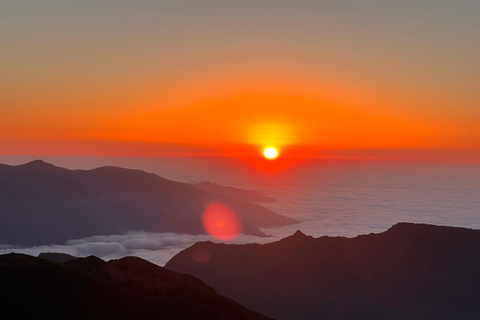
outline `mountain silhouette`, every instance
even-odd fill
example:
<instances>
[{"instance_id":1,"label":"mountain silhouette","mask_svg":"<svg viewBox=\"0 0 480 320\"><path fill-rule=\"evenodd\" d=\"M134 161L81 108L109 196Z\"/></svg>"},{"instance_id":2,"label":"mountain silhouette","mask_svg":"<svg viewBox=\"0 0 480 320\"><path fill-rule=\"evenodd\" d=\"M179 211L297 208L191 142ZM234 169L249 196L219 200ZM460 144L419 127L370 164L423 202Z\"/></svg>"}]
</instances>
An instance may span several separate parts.
<instances>
[{"instance_id":1,"label":"mountain silhouette","mask_svg":"<svg viewBox=\"0 0 480 320\"><path fill-rule=\"evenodd\" d=\"M112 167L103 167L91 170L68 170L38 160L22 165L16 166L0 165L0 210L2 217L0 228L0 243L19 245L34 245L62 243L68 240L94 235L113 234L129 230L141 230L155 232L172 232L194 234L205 233L202 223L202 212L208 204L218 202L230 207L239 217L243 225L243 233L261 236L266 236L256 228L279 226L297 223L297 221L278 214L261 206L210 192L189 184L172 181L144 171Z\"/></svg>"},{"instance_id":2,"label":"mountain silhouette","mask_svg":"<svg viewBox=\"0 0 480 320\"><path fill-rule=\"evenodd\" d=\"M39 258L50 261L60 263L64 263L69 260L74 259L78 258L77 257L67 254L63 253L49 252L43 252L38 255Z\"/></svg>"},{"instance_id":3,"label":"mountain silhouette","mask_svg":"<svg viewBox=\"0 0 480 320\"><path fill-rule=\"evenodd\" d=\"M50 320L63 319L79 320L88 319L117 320L189 319L238 319L267 320L269 319L240 305L232 300L219 295L212 289L196 278L171 271L135 257L128 257L107 262L94 257L73 259L61 264L21 254L0 255L0 298L2 303L1 314L3 319L46 319Z\"/></svg>"},{"instance_id":4,"label":"mountain silhouette","mask_svg":"<svg viewBox=\"0 0 480 320\"><path fill-rule=\"evenodd\" d=\"M480 230L418 224L398 223L384 233L364 235L353 238L327 237L314 238L297 231L294 235L273 243L261 245L257 244L233 245L200 242L179 253L166 264L166 268L179 272L191 274L206 282L219 292L258 312L279 319L452 319L480 319ZM199 251L210 259L196 260Z\"/></svg>"}]
</instances>

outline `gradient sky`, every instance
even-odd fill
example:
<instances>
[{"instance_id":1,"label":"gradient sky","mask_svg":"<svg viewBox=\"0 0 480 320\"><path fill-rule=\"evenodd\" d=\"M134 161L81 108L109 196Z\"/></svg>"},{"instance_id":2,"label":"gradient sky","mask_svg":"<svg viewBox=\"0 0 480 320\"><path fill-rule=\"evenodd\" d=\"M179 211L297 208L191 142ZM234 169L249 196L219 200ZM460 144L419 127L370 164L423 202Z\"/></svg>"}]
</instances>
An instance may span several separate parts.
<instances>
[{"instance_id":1,"label":"gradient sky","mask_svg":"<svg viewBox=\"0 0 480 320\"><path fill-rule=\"evenodd\" d=\"M0 2L0 154L135 155L227 155L252 154L267 145L276 145L287 154L308 157L393 157L480 160L480 2L476 0L363 0L228 1L86 0L15 0Z\"/></svg>"}]
</instances>

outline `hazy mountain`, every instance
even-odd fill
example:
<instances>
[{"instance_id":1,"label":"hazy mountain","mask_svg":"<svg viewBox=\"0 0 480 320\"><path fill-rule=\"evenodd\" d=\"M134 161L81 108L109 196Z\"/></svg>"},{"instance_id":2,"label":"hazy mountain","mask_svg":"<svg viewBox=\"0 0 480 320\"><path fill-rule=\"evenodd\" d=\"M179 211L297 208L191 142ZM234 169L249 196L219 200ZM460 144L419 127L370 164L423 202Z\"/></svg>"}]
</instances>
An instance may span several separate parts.
<instances>
[{"instance_id":1,"label":"hazy mountain","mask_svg":"<svg viewBox=\"0 0 480 320\"><path fill-rule=\"evenodd\" d=\"M16 166L0 165L0 213L2 222L0 226L0 243L31 245L62 243L66 240L100 234L113 234L128 230L142 230L156 232L175 232L193 234L205 233L202 223L202 213L207 204L214 202L220 202L231 208L236 212L243 224L243 233L263 236L257 228L294 224L295 220L282 216L260 206L203 190L190 184L176 182L139 170L132 170L115 167L103 167L91 170L67 170L38 160L22 165Z\"/></svg>"},{"instance_id":2,"label":"hazy mountain","mask_svg":"<svg viewBox=\"0 0 480 320\"><path fill-rule=\"evenodd\" d=\"M0 255L0 295L2 319L73 319L129 320L170 319L238 319L267 320L268 318L249 310L235 302L217 294L214 290L192 276L179 274L150 263L139 258L129 257L106 262L94 257L70 260L64 265L21 254Z\"/></svg>"},{"instance_id":3,"label":"hazy mountain","mask_svg":"<svg viewBox=\"0 0 480 320\"><path fill-rule=\"evenodd\" d=\"M261 313L280 319L480 319L480 230L404 223L399 223L383 233L364 235L353 238L335 237L314 238L299 232L277 242L263 245L255 244L237 245L215 244L208 242L197 243L174 257L166 264L167 268L180 272L191 274L206 282L219 292ZM198 260L200 254L207 258Z\"/></svg>"},{"instance_id":4,"label":"hazy mountain","mask_svg":"<svg viewBox=\"0 0 480 320\"><path fill-rule=\"evenodd\" d=\"M256 203L261 202L275 202L276 199L267 196L263 193L255 190L250 190L239 188L227 186L222 186L218 184L210 182L205 181L203 182L197 182L191 183L194 185L204 190L212 192L226 196L243 201Z\"/></svg>"}]
</instances>

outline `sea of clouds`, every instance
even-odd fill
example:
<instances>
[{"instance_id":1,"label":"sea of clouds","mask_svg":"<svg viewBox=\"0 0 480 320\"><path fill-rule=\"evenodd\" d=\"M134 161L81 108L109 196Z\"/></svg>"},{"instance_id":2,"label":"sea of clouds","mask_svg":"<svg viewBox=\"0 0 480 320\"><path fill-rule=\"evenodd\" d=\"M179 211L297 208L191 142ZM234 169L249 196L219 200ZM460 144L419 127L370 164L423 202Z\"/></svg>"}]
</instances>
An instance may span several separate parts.
<instances>
[{"instance_id":1,"label":"sea of clouds","mask_svg":"<svg viewBox=\"0 0 480 320\"><path fill-rule=\"evenodd\" d=\"M334 167L330 170L321 169L313 171L289 184L230 184L235 186L259 190L279 201L263 205L276 212L299 220L299 224L279 228L261 229L266 233L273 236L264 238L242 235L228 243L236 244L273 242L290 235L299 230L314 237L325 236L340 236L353 237L363 234L384 232L393 225L399 222L423 223L480 229L480 166L430 165L421 165L398 167L379 167L370 165L356 168L348 167ZM100 235L79 239L73 239L63 244L25 248L12 247L7 244L0 245L0 254L15 252L30 254L35 256L42 252L61 252L81 257L94 255L106 260L115 259L129 255L141 257L162 266L177 253L199 241L207 241L220 242L207 235L193 235L170 233L152 233L141 231L131 231L117 235Z\"/></svg>"},{"instance_id":2,"label":"sea of clouds","mask_svg":"<svg viewBox=\"0 0 480 320\"><path fill-rule=\"evenodd\" d=\"M6 245L0 246L0 254L4 254L13 252L26 254L36 256L43 252L65 253L78 257L83 257L94 255L105 260L118 259L127 256L137 256L162 266L178 253L182 250L187 248L195 243L200 241L225 242L217 240L210 236L206 235L194 235L171 233L154 233L139 231L133 231L118 235L100 235L79 239L70 240L64 244L58 245L46 245L23 248ZM235 239L226 242L232 244L257 243L265 243L274 241L279 239L272 237L261 238L242 234Z\"/></svg>"},{"instance_id":3,"label":"sea of clouds","mask_svg":"<svg viewBox=\"0 0 480 320\"><path fill-rule=\"evenodd\" d=\"M261 191L272 195L281 201L269 203L268 207L278 213L287 215L302 222L298 225L290 226L277 230L263 230L281 237L292 233L297 229L316 237L325 235L353 237L362 234L383 232L396 223L401 222L423 223L480 229L480 166L473 166L429 164L395 168L389 167L372 167L343 171L343 175L312 175L311 179L302 184L281 187L263 186L256 187Z\"/></svg>"}]
</instances>

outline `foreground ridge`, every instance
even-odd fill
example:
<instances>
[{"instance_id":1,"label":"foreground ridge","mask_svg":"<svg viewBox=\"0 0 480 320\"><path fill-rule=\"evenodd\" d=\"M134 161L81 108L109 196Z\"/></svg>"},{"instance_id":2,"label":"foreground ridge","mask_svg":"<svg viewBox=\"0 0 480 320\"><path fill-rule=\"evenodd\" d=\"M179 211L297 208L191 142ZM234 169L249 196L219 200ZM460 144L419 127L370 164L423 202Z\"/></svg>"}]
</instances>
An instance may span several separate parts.
<instances>
[{"instance_id":1,"label":"foreground ridge","mask_svg":"<svg viewBox=\"0 0 480 320\"><path fill-rule=\"evenodd\" d=\"M281 319L480 319L480 230L409 223L398 223L383 233L358 236L354 238L334 237L313 238L297 231L294 235L273 243L262 245L224 245L205 242L196 244L176 255L166 264L167 268L180 272L192 274L210 285L220 293L232 298L248 307L267 315ZM198 263L193 257L199 252L208 253L209 259Z\"/></svg>"},{"instance_id":2,"label":"foreground ridge","mask_svg":"<svg viewBox=\"0 0 480 320\"><path fill-rule=\"evenodd\" d=\"M196 278L168 270L136 257L128 257L107 262L95 257L71 259L62 264L21 254L13 254L0 255L0 298L2 302L1 314L3 319L100 319L104 320L133 319L151 320L156 319L239 319L266 320L270 319L248 309L229 299L219 295L212 289Z\"/></svg>"}]
</instances>

